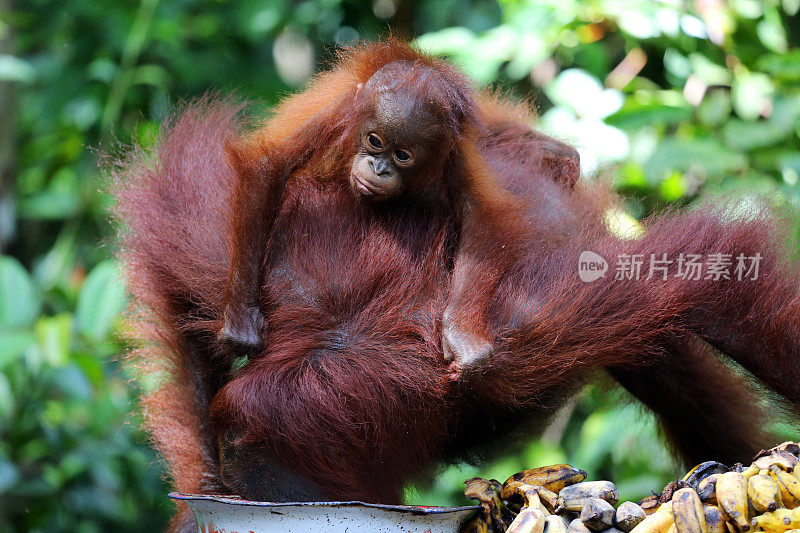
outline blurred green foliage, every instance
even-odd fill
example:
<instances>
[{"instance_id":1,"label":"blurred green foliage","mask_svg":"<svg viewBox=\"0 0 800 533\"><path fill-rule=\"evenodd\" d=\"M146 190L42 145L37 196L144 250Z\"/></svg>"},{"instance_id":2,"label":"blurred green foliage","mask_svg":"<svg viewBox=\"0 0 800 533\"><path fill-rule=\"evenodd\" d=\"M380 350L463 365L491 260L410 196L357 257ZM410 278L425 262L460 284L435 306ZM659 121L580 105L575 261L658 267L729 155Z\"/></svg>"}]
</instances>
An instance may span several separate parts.
<instances>
[{"instance_id":1,"label":"blurred green foliage","mask_svg":"<svg viewBox=\"0 0 800 533\"><path fill-rule=\"evenodd\" d=\"M119 340L124 294L113 258L113 233L98 159L133 141L147 143L176 104L211 90L233 92L267 107L332 59L334 47L393 31L415 38L421 48L453 58L481 85L495 84L511 94L531 98L541 114L540 127L578 146L587 175L611 174L637 218L670 204L688 204L701 195L766 193L796 212L800 197L800 0L660 0L476 0L375 0L369 4L345 0L141 1L77 0L0 0L0 265L0 531L137 531L163 527L170 512L161 467L133 415L137 392L117 360L125 348ZM444 469L431 486L409 490L408 501L432 504L462 503L462 480L477 473L501 478L523 468L565 460L588 470L592 476L616 480L624 498L640 498L678 473L660 441L652 418L617 392L593 386L538 440L523 451L481 468L463 466Z\"/></svg>"}]
</instances>

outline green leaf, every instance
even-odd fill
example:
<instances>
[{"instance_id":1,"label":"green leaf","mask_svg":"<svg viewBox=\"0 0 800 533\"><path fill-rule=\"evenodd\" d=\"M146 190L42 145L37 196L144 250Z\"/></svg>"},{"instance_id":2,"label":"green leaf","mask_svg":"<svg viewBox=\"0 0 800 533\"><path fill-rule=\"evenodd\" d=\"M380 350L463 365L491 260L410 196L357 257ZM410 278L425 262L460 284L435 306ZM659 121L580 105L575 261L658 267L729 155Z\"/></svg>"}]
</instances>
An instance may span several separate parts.
<instances>
[{"instance_id":1,"label":"green leaf","mask_svg":"<svg viewBox=\"0 0 800 533\"><path fill-rule=\"evenodd\" d=\"M723 128L723 135L726 145L735 150L750 150L774 145L787 137L792 131L780 127L772 121L765 121L747 122L742 120L734 119L727 122Z\"/></svg>"},{"instance_id":2,"label":"green leaf","mask_svg":"<svg viewBox=\"0 0 800 533\"><path fill-rule=\"evenodd\" d=\"M106 261L96 266L89 274L78 297L76 316L79 331L85 336L96 341L104 340L109 334L114 321L125 307L126 299L126 293L118 267L113 261Z\"/></svg>"},{"instance_id":3,"label":"green leaf","mask_svg":"<svg viewBox=\"0 0 800 533\"><path fill-rule=\"evenodd\" d=\"M701 123L707 126L718 126L725 122L729 117L732 109L730 94L725 90L716 90L708 93L700 104L697 109L697 116Z\"/></svg>"},{"instance_id":4,"label":"green leaf","mask_svg":"<svg viewBox=\"0 0 800 533\"><path fill-rule=\"evenodd\" d=\"M765 18L758 23L757 28L757 33L760 40L766 47L775 52L782 53L786 52L787 48L787 37L778 10L773 7L769 7L765 14Z\"/></svg>"},{"instance_id":5,"label":"green leaf","mask_svg":"<svg viewBox=\"0 0 800 533\"><path fill-rule=\"evenodd\" d=\"M621 109L605 119L606 124L626 130L634 130L646 126L661 124L667 125L680 123L690 118L692 113L690 106L671 106L655 102L640 104L633 99L629 99Z\"/></svg>"},{"instance_id":6,"label":"green leaf","mask_svg":"<svg viewBox=\"0 0 800 533\"><path fill-rule=\"evenodd\" d=\"M30 277L22 265L14 258L7 256L0 256L0 328L24 327L33 324L40 309L40 300Z\"/></svg>"},{"instance_id":7,"label":"green leaf","mask_svg":"<svg viewBox=\"0 0 800 533\"><path fill-rule=\"evenodd\" d=\"M770 54L762 56L756 64L757 68L767 73L776 78L786 81L796 81L800 80L800 49L795 49L783 54Z\"/></svg>"},{"instance_id":8,"label":"green leaf","mask_svg":"<svg viewBox=\"0 0 800 533\"><path fill-rule=\"evenodd\" d=\"M36 337L28 330L20 331L16 330L2 331L2 342L0 342L0 370L13 363L19 359L25 352L29 348L36 343Z\"/></svg>"},{"instance_id":9,"label":"green leaf","mask_svg":"<svg viewBox=\"0 0 800 533\"><path fill-rule=\"evenodd\" d=\"M32 195L29 197L20 199L18 205L18 210L20 218L39 220L58 220L72 217L77 215L80 211L80 198L77 192L73 191L46 191Z\"/></svg>"},{"instance_id":10,"label":"green leaf","mask_svg":"<svg viewBox=\"0 0 800 533\"><path fill-rule=\"evenodd\" d=\"M39 345L45 360L51 365L57 367L63 366L68 361L72 339L72 332L73 318L70 313L61 313L53 317L48 317L42 318L35 324L35 329Z\"/></svg>"},{"instance_id":11,"label":"green leaf","mask_svg":"<svg viewBox=\"0 0 800 533\"><path fill-rule=\"evenodd\" d=\"M731 84L732 74L726 67L713 62L707 57L698 53L694 53L689 55L689 62L692 72L696 75L709 86L728 86Z\"/></svg>"},{"instance_id":12,"label":"green leaf","mask_svg":"<svg viewBox=\"0 0 800 533\"><path fill-rule=\"evenodd\" d=\"M15 400L11 385L5 375L0 371L0 429L3 425L3 422L13 414L15 407Z\"/></svg>"},{"instance_id":13,"label":"green leaf","mask_svg":"<svg viewBox=\"0 0 800 533\"><path fill-rule=\"evenodd\" d=\"M645 165L645 172L649 179L656 181L663 179L672 172L700 171L709 176L721 176L728 172L740 170L746 167L747 159L743 154L730 150L715 140L708 138L694 138L690 139L666 138L661 142Z\"/></svg>"},{"instance_id":14,"label":"green leaf","mask_svg":"<svg viewBox=\"0 0 800 533\"><path fill-rule=\"evenodd\" d=\"M659 189L662 198L668 202L676 202L685 196L687 192L687 186L682 174L677 172L674 172L667 178L661 182Z\"/></svg>"}]
</instances>

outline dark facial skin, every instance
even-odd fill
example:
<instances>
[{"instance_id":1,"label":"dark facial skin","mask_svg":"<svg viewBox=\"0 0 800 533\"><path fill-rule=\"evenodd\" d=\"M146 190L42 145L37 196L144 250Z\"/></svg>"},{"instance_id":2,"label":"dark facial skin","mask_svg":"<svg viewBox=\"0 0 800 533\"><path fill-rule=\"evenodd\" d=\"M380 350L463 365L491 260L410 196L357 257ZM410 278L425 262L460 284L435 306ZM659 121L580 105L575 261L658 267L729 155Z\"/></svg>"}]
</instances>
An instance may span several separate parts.
<instances>
[{"instance_id":1,"label":"dark facial skin","mask_svg":"<svg viewBox=\"0 0 800 533\"><path fill-rule=\"evenodd\" d=\"M350 179L351 186L355 192L363 196L378 200L388 199L400 193L413 170L419 163L416 150L404 144L397 143L390 137L377 130L381 129L376 127L360 135L361 146L359 152L354 159Z\"/></svg>"},{"instance_id":2,"label":"dark facial skin","mask_svg":"<svg viewBox=\"0 0 800 533\"><path fill-rule=\"evenodd\" d=\"M350 177L350 185L356 194L374 200L386 200L397 196L403 191L417 186L416 180L421 170L430 162L432 150L441 145L443 133L437 122L430 104L405 94L389 90L377 91L369 83L364 87L365 97L375 98L374 110L362 126L358 139L359 150L353 161Z\"/></svg>"}]
</instances>

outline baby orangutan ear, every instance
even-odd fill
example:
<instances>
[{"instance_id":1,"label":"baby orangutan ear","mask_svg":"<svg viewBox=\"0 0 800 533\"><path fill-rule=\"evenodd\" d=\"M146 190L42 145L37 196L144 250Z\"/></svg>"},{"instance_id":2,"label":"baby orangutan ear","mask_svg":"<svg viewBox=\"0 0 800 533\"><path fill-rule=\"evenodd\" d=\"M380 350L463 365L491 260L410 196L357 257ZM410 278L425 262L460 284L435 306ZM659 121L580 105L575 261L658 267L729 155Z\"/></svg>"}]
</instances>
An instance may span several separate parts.
<instances>
[{"instance_id":1,"label":"baby orangutan ear","mask_svg":"<svg viewBox=\"0 0 800 533\"><path fill-rule=\"evenodd\" d=\"M569 145L552 138L536 132L536 145L540 153L539 162L542 171L548 175L552 176L555 181L564 184L569 188L573 188L580 177L580 156L576 149Z\"/></svg>"}]
</instances>

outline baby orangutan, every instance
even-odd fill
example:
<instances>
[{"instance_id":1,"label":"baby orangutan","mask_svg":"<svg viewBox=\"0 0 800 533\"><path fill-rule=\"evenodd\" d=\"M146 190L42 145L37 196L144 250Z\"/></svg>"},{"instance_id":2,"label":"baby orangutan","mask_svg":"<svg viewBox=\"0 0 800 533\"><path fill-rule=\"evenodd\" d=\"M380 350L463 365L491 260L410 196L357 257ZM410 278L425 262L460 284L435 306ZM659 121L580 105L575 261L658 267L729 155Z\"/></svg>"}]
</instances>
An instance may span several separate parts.
<instances>
[{"instance_id":1,"label":"baby orangutan","mask_svg":"<svg viewBox=\"0 0 800 533\"><path fill-rule=\"evenodd\" d=\"M526 227L520 204L499 184L474 144L480 131L476 104L459 75L449 67L415 59L398 59L380 66L368 78L350 83L351 98L328 94L332 101L327 103L301 95L294 97L269 125L258 133L255 141L262 151L254 161L251 153L233 156L243 177L235 194L239 208L234 210L236 230L224 323L220 333L220 339L257 350L271 334L263 324L272 302L262 300L265 274L271 268L268 238L287 195L285 189L294 187L293 181L311 180L320 184L347 183L360 202L380 202L394 209L425 203L442 214L453 229L448 237L456 248L449 301L442 315L442 346L446 360L451 360L452 379L458 379L462 367L485 359L491 351L490 332L486 325L484 304L506 267L517 258L518 242ZM305 114L317 113L302 129L280 137L281 122L299 112L294 106L302 107ZM349 170L340 164L345 160L353 161Z\"/></svg>"}]
</instances>

